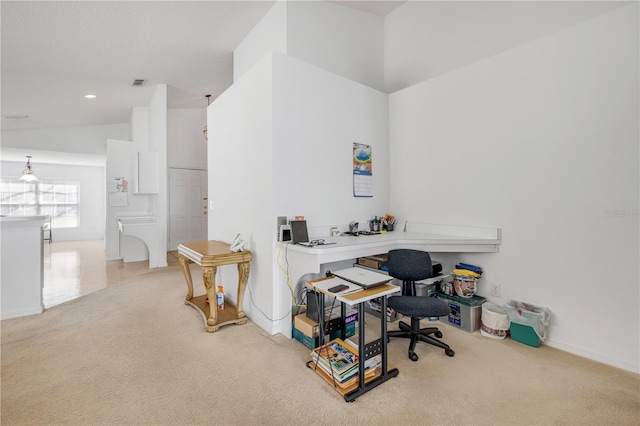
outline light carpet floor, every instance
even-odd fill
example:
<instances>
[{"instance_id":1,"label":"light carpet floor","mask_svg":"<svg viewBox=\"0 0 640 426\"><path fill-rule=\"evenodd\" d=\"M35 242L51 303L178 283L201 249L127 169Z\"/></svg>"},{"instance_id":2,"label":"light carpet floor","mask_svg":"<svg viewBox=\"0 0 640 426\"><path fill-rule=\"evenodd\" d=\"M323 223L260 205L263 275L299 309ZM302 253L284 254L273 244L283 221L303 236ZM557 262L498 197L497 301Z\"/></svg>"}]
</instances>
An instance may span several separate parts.
<instances>
[{"instance_id":1,"label":"light carpet floor","mask_svg":"<svg viewBox=\"0 0 640 426\"><path fill-rule=\"evenodd\" d=\"M290 340L281 335L271 336L252 323L224 327L215 333L205 333L201 316L184 302L186 286L178 267L156 270L70 302L47 309L44 314L2 321L1 425L235 425L291 424L480 425L640 425L640 376L547 347L532 348L508 339L496 341L475 333L467 333L443 324L444 339L457 352L452 359L440 349L424 344L418 344L419 362L411 362L406 355L408 339L393 339L389 345L389 360L400 370L400 375L349 403L305 365L310 351L295 340ZM378 318L366 316L367 334L377 331Z\"/></svg>"}]
</instances>

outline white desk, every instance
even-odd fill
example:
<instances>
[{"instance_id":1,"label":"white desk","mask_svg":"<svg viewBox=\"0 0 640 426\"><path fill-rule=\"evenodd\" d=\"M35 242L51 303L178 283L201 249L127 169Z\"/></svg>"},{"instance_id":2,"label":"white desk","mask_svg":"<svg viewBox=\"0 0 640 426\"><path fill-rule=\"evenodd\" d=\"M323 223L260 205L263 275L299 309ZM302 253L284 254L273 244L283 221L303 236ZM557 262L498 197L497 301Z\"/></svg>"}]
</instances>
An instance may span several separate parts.
<instances>
[{"instance_id":1,"label":"white desk","mask_svg":"<svg viewBox=\"0 0 640 426\"><path fill-rule=\"evenodd\" d=\"M286 250L286 256L290 282L295 288L303 276L310 273L318 274L321 270L321 265L329 263L341 261L388 252L393 249L413 249L431 252L479 253L498 252L501 241L501 230L497 228L483 228L409 223L407 227L408 231L394 231L386 234L372 235L328 237L321 237L327 242L337 243L329 245L310 247L288 244ZM291 338L290 326L283 326L281 332Z\"/></svg>"}]
</instances>

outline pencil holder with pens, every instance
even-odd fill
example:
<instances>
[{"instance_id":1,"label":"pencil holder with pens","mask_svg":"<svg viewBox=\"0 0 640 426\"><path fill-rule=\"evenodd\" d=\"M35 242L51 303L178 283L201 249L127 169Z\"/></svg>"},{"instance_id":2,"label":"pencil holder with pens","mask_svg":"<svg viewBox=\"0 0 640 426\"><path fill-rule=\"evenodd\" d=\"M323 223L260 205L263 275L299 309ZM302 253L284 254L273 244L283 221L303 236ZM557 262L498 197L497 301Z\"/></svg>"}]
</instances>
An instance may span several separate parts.
<instances>
[{"instance_id":1,"label":"pencil holder with pens","mask_svg":"<svg viewBox=\"0 0 640 426\"><path fill-rule=\"evenodd\" d=\"M394 230L395 218L395 217L388 214L385 214L384 218L382 220L382 229L387 231L390 232Z\"/></svg>"}]
</instances>

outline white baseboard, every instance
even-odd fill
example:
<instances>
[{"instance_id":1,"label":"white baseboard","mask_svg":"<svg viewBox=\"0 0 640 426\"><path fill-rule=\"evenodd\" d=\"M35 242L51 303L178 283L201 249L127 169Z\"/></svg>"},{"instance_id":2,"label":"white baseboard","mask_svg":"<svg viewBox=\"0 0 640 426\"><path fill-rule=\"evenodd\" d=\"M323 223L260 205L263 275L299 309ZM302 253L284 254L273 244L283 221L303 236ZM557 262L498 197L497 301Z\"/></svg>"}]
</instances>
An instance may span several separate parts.
<instances>
[{"instance_id":1,"label":"white baseboard","mask_svg":"<svg viewBox=\"0 0 640 426\"><path fill-rule=\"evenodd\" d=\"M548 340L543 343L548 346L595 361L599 362L618 368L638 374L640 374L640 362L636 364L628 361L596 353L580 348L551 340Z\"/></svg>"},{"instance_id":2,"label":"white baseboard","mask_svg":"<svg viewBox=\"0 0 640 426\"><path fill-rule=\"evenodd\" d=\"M9 319L36 314L40 314L44 311L44 307L31 307L31 308L16 310L6 311L8 310L3 309L0 318L2 320Z\"/></svg>"}]
</instances>

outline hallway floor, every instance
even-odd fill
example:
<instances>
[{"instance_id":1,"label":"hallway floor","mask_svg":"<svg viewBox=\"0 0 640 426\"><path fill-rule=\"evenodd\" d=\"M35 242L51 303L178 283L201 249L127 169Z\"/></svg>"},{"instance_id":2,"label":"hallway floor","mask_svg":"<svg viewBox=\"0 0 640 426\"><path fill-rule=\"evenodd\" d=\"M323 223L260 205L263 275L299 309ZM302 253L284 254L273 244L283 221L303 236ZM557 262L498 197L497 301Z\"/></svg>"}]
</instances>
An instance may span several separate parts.
<instances>
[{"instance_id":1,"label":"hallway floor","mask_svg":"<svg viewBox=\"0 0 640 426\"><path fill-rule=\"evenodd\" d=\"M94 240L58 242L54 241L50 244L44 242L44 281L43 298L45 309L96 291L129 278L149 272L148 261L132 262L125 263L121 260L106 260L104 240ZM178 266L177 252L169 252L167 258L169 266Z\"/></svg>"}]
</instances>

